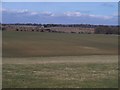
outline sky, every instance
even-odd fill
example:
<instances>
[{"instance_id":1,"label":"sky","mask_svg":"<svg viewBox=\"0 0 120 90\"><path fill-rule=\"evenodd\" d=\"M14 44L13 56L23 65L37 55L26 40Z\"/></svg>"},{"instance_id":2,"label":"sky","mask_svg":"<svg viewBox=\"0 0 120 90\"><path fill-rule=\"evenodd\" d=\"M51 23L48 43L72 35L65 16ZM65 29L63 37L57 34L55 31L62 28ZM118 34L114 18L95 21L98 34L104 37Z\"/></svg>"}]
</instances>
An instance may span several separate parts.
<instances>
[{"instance_id":1,"label":"sky","mask_svg":"<svg viewBox=\"0 0 120 90\"><path fill-rule=\"evenodd\" d=\"M118 21L118 3L116 2L3 2L2 4L2 8L0 12L2 13L2 22L5 23L33 23L50 24L97 24L117 25Z\"/></svg>"},{"instance_id":2,"label":"sky","mask_svg":"<svg viewBox=\"0 0 120 90\"><path fill-rule=\"evenodd\" d=\"M119 2L119 0L0 0L3 2Z\"/></svg>"}]
</instances>

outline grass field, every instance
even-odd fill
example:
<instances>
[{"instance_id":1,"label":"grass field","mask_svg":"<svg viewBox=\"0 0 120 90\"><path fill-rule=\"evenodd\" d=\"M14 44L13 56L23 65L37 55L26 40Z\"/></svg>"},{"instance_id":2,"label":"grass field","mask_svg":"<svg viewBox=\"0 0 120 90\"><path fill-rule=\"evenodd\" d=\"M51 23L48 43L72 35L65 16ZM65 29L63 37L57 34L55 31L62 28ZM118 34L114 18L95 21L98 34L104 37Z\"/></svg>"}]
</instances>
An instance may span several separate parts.
<instances>
[{"instance_id":1,"label":"grass field","mask_svg":"<svg viewBox=\"0 0 120 90\"><path fill-rule=\"evenodd\" d=\"M118 61L117 54L118 36L116 35L106 35L84 34L76 34L54 33L49 33L27 32L3 32L3 87L12 88L16 87L31 88L35 87L42 88L92 88L96 87L100 88L101 87L106 88L113 87L118 87Z\"/></svg>"},{"instance_id":2,"label":"grass field","mask_svg":"<svg viewBox=\"0 0 120 90\"><path fill-rule=\"evenodd\" d=\"M72 56L89 55L103 55L108 54L110 55L117 54L117 44L118 46L117 36L111 35L99 35L77 34L67 34L51 33L47 33L29 32L3 32L3 56L7 57L24 57L49 56Z\"/></svg>"}]
</instances>

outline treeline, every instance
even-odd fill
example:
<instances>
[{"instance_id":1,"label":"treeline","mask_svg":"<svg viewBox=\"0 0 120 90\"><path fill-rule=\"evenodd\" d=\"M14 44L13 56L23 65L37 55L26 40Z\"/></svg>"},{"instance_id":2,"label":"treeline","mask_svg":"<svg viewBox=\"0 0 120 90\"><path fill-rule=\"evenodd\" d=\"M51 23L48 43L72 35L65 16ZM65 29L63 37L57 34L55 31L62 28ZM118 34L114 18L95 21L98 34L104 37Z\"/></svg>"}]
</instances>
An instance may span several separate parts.
<instances>
[{"instance_id":1,"label":"treeline","mask_svg":"<svg viewBox=\"0 0 120 90\"><path fill-rule=\"evenodd\" d=\"M114 27L108 26L99 26L101 27L96 27L95 30L95 34L119 34L120 36L120 31L118 26Z\"/></svg>"},{"instance_id":2,"label":"treeline","mask_svg":"<svg viewBox=\"0 0 120 90\"><path fill-rule=\"evenodd\" d=\"M51 27L77 27L90 28L100 27L104 26L107 27L109 25L99 25L85 24L44 24L30 23L16 23L14 24L1 24L4 25L27 25L34 26L38 26ZM110 25L110 27L116 27L111 25Z\"/></svg>"},{"instance_id":3,"label":"treeline","mask_svg":"<svg viewBox=\"0 0 120 90\"><path fill-rule=\"evenodd\" d=\"M115 25L117 26L109 25L98 25L84 24L43 24L29 23L16 23L14 24L2 24L3 26L7 26L14 25L12 26L16 25L21 26L27 26L25 25L29 26L33 26L42 27L43 25L44 28L48 28L49 29L51 27L74 27L87 28L93 28L94 29L94 33L97 34L120 34L119 26ZM4 30L4 27L3 28Z\"/></svg>"}]
</instances>

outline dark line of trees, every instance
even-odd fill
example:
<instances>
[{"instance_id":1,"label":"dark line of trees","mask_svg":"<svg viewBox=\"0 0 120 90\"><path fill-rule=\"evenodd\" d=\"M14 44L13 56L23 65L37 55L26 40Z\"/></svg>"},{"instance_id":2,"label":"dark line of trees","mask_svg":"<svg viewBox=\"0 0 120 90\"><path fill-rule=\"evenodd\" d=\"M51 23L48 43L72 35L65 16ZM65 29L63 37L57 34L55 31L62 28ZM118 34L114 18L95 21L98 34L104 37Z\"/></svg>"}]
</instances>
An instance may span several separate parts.
<instances>
[{"instance_id":1,"label":"dark line of trees","mask_svg":"<svg viewBox=\"0 0 120 90\"><path fill-rule=\"evenodd\" d=\"M84 24L43 24L29 23L16 23L14 24L1 24L4 25L27 25L34 26L38 26L51 27L77 27L90 28L101 27L105 26L106 28L108 25L98 25ZM117 26L109 25L110 27L115 27Z\"/></svg>"},{"instance_id":2,"label":"dark line of trees","mask_svg":"<svg viewBox=\"0 0 120 90\"><path fill-rule=\"evenodd\" d=\"M114 27L106 26L102 26L100 27L96 27L95 30L95 34L120 34L120 32L119 27Z\"/></svg>"},{"instance_id":3,"label":"dark line of trees","mask_svg":"<svg viewBox=\"0 0 120 90\"><path fill-rule=\"evenodd\" d=\"M98 34L120 34L120 28L119 30L120 27L119 26L105 25L98 25L84 24L39 24L33 23L35 24L29 23L23 24L17 23L15 24L2 24L2 26L4 26L10 27L12 25L16 25L20 26L18 25L25 26L23 25L34 26L40 26L38 27L44 26L45 28L54 27L75 27L88 28L94 28L95 30L95 32L93 33ZM6 28L2 27L2 30L6 30L4 29Z\"/></svg>"}]
</instances>

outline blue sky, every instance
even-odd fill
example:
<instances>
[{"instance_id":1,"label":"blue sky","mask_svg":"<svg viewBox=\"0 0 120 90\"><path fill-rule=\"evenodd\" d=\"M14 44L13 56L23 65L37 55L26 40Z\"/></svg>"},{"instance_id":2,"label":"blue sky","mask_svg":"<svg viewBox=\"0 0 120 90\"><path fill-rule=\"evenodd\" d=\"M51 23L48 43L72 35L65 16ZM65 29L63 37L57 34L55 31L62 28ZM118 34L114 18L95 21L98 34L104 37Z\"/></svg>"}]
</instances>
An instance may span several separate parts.
<instances>
[{"instance_id":1,"label":"blue sky","mask_svg":"<svg viewBox=\"0 0 120 90\"><path fill-rule=\"evenodd\" d=\"M6 2L2 3L2 18L3 23L53 23L70 24L90 24L105 24L116 25L117 23L118 17L117 19L118 9L118 3L116 2L33 2Z\"/></svg>"},{"instance_id":2,"label":"blue sky","mask_svg":"<svg viewBox=\"0 0 120 90\"><path fill-rule=\"evenodd\" d=\"M3 2L119 2L119 0L16 0L18 1L14 0L0 0Z\"/></svg>"}]
</instances>

